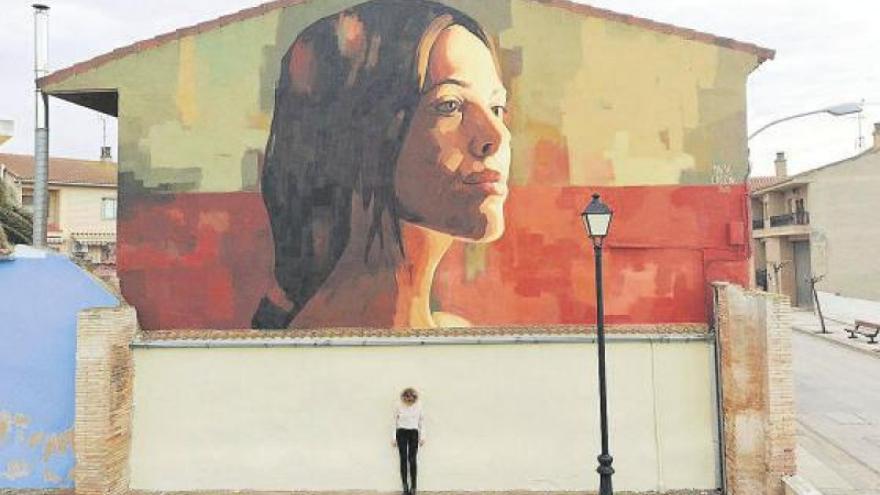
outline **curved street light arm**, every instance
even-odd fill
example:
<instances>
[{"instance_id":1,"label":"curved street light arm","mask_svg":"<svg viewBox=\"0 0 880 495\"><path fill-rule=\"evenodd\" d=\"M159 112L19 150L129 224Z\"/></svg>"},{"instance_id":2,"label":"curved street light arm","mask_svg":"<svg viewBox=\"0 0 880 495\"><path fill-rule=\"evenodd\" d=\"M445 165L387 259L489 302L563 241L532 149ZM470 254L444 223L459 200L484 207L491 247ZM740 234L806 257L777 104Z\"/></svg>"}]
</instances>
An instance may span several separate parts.
<instances>
[{"instance_id":1,"label":"curved street light arm","mask_svg":"<svg viewBox=\"0 0 880 495\"><path fill-rule=\"evenodd\" d=\"M810 115L822 113L825 113L829 110L825 109L821 109L808 112L792 115L772 121L750 134L747 139L750 140L754 138L754 137L768 128L777 124L790 120Z\"/></svg>"},{"instance_id":2,"label":"curved street light arm","mask_svg":"<svg viewBox=\"0 0 880 495\"><path fill-rule=\"evenodd\" d=\"M806 116L822 113L827 113L834 116L840 116L863 112L864 100L860 102L854 102L844 103L812 111L792 115L775 120L763 126L748 136L747 140L750 140L768 128L779 123Z\"/></svg>"}]
</instances>

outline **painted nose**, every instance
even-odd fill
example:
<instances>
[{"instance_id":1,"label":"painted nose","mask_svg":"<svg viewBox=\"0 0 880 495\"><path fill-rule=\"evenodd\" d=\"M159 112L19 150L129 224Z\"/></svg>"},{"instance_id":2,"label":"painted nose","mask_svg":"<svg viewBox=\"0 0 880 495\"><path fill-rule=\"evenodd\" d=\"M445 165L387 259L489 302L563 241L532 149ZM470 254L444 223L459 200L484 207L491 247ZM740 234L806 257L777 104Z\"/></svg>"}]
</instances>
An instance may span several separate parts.
<instances>
[{"instance_id":1,"label":"painted nose","mask_svg":"<svg viewBox=\"0 0 880 495\"><path fill-rule=\"evenodd\" d=\"M472 154L477 158L485 158L494 155L499 149L503 141L506 129L501 121L490 112L482 108L476 112L474 130L469 147Z\"/></svg>"}]
</instances>

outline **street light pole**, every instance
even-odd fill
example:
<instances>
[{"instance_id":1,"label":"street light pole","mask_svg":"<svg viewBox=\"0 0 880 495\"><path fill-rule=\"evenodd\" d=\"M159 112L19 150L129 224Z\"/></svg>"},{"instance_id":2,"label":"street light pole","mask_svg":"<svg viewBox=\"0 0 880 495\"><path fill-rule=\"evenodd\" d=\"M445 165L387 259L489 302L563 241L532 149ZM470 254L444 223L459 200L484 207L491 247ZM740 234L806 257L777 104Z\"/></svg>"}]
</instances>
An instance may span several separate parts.
<instances>
[{"instance_id":1,"label":"street light pole","mask_svg":"<svg viewBox=\"0 0 880 495\"><path fill-rule=\"evenodd\" d=\"M601 453L598 457L599 466L596 471L600 474L599 495L613 495L612 482L612 476L614 472L612 465L613 460L609 450L607 404L604 316L603 278L602 267L602 251L604 240L608 233L613 213L609 207L600 201L600 194L594 193L591 201L582 214L587 233L593 243L594 251L597 306L598 377L599 381L601 442Z\"/></svg>"},{"instance_id":2,"label":"street light pole","mask_svg":"<svg viewBox=\"0 0 880 495\"><path fill-rule=\"evenodd\" d=\"M600 398L601 452L598 457L599 465L597 471L600 475L600 482L599 495L613 495L612 478L614 471L612 465L613 459L609 452L607 409L605 348L603 283L602 264L602 245L599 243L594 245L594 251L596 282L597 306L597 331Z\"/></svg>"}]
</instances>

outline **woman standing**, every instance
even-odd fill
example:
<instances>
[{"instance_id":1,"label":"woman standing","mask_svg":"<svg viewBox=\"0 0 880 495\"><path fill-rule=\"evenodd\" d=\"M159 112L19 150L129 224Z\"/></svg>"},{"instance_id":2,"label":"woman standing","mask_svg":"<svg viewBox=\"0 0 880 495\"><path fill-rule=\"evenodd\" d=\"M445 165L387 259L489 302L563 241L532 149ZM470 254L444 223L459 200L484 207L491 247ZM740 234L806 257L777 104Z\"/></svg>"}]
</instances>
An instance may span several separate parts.
<instances>
[{"instance_id":1,"label":"woman standing","mask_svg":"<svg viewBox=\"0 0 880 495\"><path fill-rule=\"evenodd\" d=\"M394 416L394 430L392 436L392 445L398 447L400 464L400 471L404 495L415 495L417 484L417 457L418 447L425 443L424 418L421 405L418 401L418 392L410 387L403 390L401 394L401 404L396 408ZM409 483L407 473L409 473Z\"/></svg>"}]
</instances>

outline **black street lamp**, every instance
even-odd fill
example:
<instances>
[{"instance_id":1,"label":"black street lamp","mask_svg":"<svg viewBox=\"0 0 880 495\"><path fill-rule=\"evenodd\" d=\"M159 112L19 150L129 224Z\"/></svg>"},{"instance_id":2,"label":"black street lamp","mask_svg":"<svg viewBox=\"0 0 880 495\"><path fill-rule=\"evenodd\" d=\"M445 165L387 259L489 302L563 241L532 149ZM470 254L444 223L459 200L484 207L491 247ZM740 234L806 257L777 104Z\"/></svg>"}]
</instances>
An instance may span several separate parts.
<instances>
[{"instance_id":1,"label":"black street lamp","mask_svg":"<svg viewBox=\"0 0 880 495\"><path fill-rule=\"evenodd\" d=\"M604 310L602 282L602 250L604 239L608 234L613 212L609 207L600 201L599 193L593 193L591 202L581 214L587 233L593 244L594 248L597 309L598 374L599 379L601 437L602 451L598 457L599 465L597 471L600 476L599 495L613 495L611 475L615 472L611 466L613 459L609 452L608 439L605 357Z\"/></svg>"}]
</instances>

